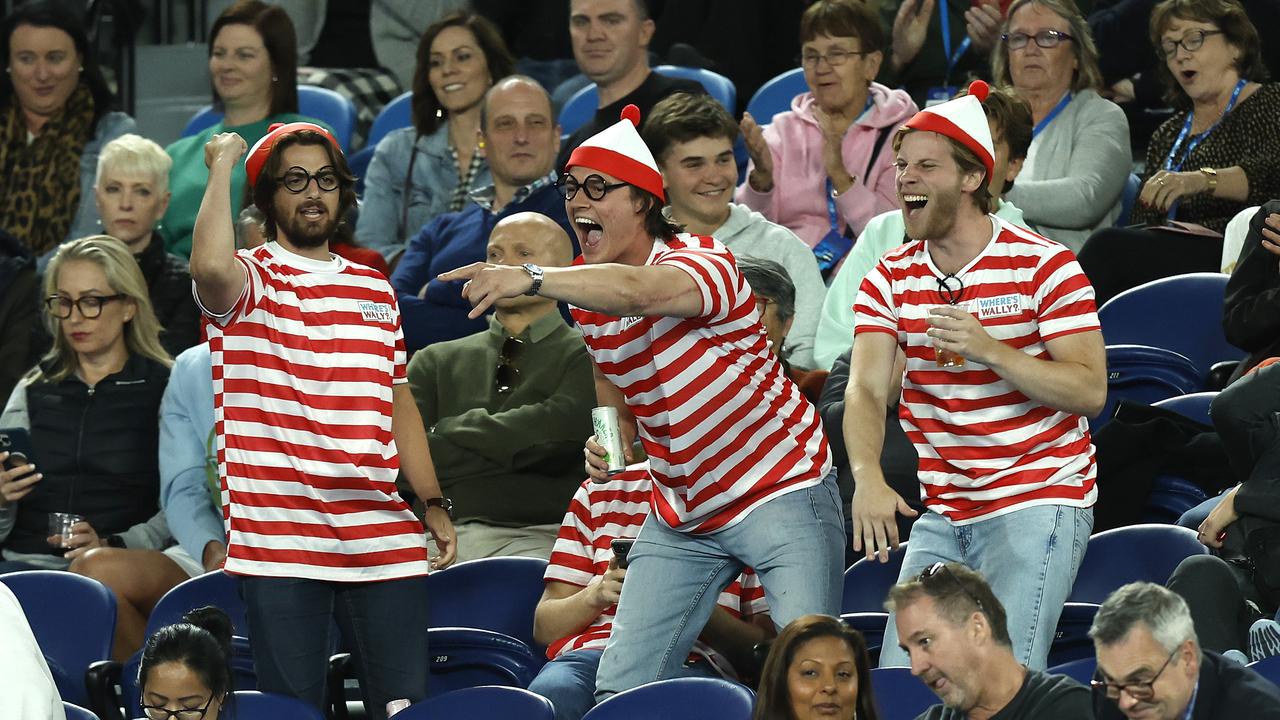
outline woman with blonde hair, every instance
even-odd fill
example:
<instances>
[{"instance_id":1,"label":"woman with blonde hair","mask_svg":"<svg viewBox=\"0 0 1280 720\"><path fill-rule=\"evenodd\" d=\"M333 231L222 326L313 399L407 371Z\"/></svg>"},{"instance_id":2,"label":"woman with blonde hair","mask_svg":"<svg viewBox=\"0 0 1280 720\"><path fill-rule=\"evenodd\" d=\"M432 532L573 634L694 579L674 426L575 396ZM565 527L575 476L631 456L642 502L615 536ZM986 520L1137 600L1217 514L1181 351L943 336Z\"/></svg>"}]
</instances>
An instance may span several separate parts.
<instances>
[{"instance_id":1,"label":"woman with blonde hair","mask_svg":"<svg viewBox=\"0 0 1280 720\"><path fill-rule=\"evenodd\" d=\"M105 234L122 241L133 255L143 274L153 306L161 326L160 341L167 353L174 356L199 342L199 313L191 292L191 280L186 261L166 252L160 221L168 207L170 198L168 182L172 161L161 146L150 140L131 133L117 138L104 147L99 158L94 186L95 198Z\"/></svg>"},{"instance_id":2,"label":"woman with blonde hair","mask_svg":"<svg viewBox=\"0 0 1280 720\"><path fill-rule=\"evenodd\" d=\"M1006 198L1023 212L1024 219L1039 232L1078 252L1093 231L1111 225L1119 214L1121 197L1131 167L1129 125L1122 109L1097 93L1102 83L1097 52L1086 21L1073 0L1016 0L1009 6L1007 18L991 54L992 76L998 85L1011 87L1027 100L1032 110L1033 140L1023 167Z\"/></svg>"},{"instance_id":3,"label":"woman with blonde hair","mask_svg":"<svg viewBox=\"0 0 1280 720\"><path fill-rule=\"evenodd\" d=\"M0 573L20 569L67 569L99 578L116 593L119 614L115 657L126 658L142 644L146 614L160 594L189 575L159 551L173 543L159 506L158 438L160 401L173 363L159 342L159 328L141 271L124 243L106 236L94 236L64 243L50 261L44 280L44 319L53 338L52 348L11 394L0 420L0 428L27 431L30 440L27 457L20 460L0 451L0 540L3 544ZM98 548L129 549L128 560L111 573L94 571L91 552Z\"/></svg>"}]
</instances>

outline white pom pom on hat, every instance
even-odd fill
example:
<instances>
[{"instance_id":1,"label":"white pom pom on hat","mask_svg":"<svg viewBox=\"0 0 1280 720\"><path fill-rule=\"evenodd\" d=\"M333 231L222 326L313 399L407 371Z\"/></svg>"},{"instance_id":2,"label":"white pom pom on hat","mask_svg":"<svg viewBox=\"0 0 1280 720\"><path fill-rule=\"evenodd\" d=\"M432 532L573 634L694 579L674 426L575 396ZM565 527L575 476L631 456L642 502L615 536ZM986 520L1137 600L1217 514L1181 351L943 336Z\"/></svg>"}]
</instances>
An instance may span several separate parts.
<instances>
[{"instance_id":1,"label":"white pom pom on hat","mask_svg":"<svg viewBox=\"0 0 1280 720\"><path fill-rule=\"evenodd\" d=\"M666 202L663 179L653 155L641 138L637 129L641 121L639 107L627 104L621 111L619 121L586 140L573 150L565 166L566 172L573 167L582 167L606 173L620 180L645 190Z\"/></svg>"},{"instance_id":2,"label":"white pom pom on hat","mask_svg":"<svg viewBox=\"0 0 1280 720\"><path fill-rule=\"evenodd\" d=\"M970 84L967 95L935 105L920 111L903 125L916 130L936 132L958 142L973 152L985 166L989 182L993 174L994 158L994 146L987 117L981 105L988 96L990 89L986 81L976 80Z\"/></svg>"}]
</instances>

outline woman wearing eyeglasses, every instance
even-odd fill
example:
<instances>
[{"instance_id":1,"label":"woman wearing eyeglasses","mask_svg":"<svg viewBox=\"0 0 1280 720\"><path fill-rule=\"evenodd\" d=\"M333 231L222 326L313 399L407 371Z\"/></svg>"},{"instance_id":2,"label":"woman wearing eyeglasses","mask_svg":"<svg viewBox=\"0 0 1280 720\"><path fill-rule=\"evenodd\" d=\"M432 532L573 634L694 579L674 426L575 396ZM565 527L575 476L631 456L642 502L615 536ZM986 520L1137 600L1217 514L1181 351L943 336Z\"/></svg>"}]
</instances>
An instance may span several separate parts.
<instances>
[{"instance_id":1,"label":"woman wearing eyeglasses","mask_svg":"<svg viewBox=\"0 0 1280 720\"><path fill-rule=\"evenodd\" d=\"M26 430L31 438L28 461L15 467L6 453L0 453L0 538L3 548L0 572L22 569L80 569L95 548L127 548L154 551L134 553L127 577L112 585L118 599L117 657L126 657L141 644L145 617L132 601L140 589L131 583L167 583L170 588L188 575L159 551L172 541L159 509L158 435L160 402L172 362L158 340L159 328L141 271L123 242L106 236L94 236L63 244L48 265L44 282L44 320L53 338L53 347L13 391L0 418L0 428ZM70 513L81 517L66 534L51 532L50 513Z\"/></svg>"},{"instance_id":2,"label":"woman wearing eyeglasses","mask_svg":"<svg viewBox=\"0 0 1280 720\"><path fill-rule=\"evenodd\" d=\"M1004 27L992 53L992 75L998 85L1011 86L1030 104L1034 126L1032 143L1020 174L1006 198L1021 210L1026 221L1038 232L1078 252L1093 231L1111 225L1119 214L1121 196L1130 170L1129 127L1122 109L1096 92L1102 84L1097 55L1086 21L1073 0L1016 0L1010 7Z\"/></svg>"},{"instance_id":3,"label":"woman wearing eyeglasses","mask_svg":"<svg viewBox=\"0 0 1280 720\"><path fill-rule=\"evenodd\" d=\"M148 720L218 720L223 710L233 698L233 673L230 660L233 625L224 611L214 607L204 607L189 612L183 618L183 622L161 628L148 639L139 664L138 684L143 715Z\"/></svg>"},{"instance_id":4,"label":"woman wearing eyeglasses","mask_svg":"<svg viewBox=\"0 0 1280 720\"><path fill-rule=\"evenodd\" d=\"M1216 271L1222 266L1222 234L1228 221L1242 210L1280 195L1280 85L1268 83L1257 31L1236 0L1166 0L1155 7L1150 22L1151 39L1163 61L1157 70L1168 90L1166 98L1178 111L1155 131L1148 147L1142 187L1131 220L1147 229L1107 229L1093 235L1080 253L1080 263L1097 291L1099 305L1121 291L1152 280L1188 272ZM1172 220L1199 227L1165 228Z\"/></svg>"},{"instance_id":5,"label":"woman wearing eyeglasses","mask_svg":"<svg viewBox=\"0 0 1280 720\"><path fill-rule=\"evenodd\" d=\"M794 97L790 110L770 119L745 115L740 126L751 158L747 181L737 189L736 200L793 231L818 253L820 267L829 272L852 247L852 241L871 217L897 207L894 173L892 167L892 133L918 110L906 91L894 90L873 82L883 59L886 38L873 9L856 0L821 0L805 10L800 25L801 63L810 91Z\"/></svg>"}]
</instances>

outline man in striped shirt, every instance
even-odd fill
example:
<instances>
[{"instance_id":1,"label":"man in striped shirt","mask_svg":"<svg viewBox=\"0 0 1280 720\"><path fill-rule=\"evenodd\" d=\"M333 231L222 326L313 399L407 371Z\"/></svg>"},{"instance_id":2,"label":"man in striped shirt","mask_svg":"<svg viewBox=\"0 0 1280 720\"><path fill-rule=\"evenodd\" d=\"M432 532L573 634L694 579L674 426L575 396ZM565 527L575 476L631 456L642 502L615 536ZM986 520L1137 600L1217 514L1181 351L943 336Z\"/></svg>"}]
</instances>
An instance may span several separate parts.
<instances>
[{"instance_id":1,"label":"man in striped shirt","mask_svg":"<svg viewBox=\"0 0 1280 720\"><path fill-rule=\"evenodd\" d=\"M779 627L804 614L839 612L844 534L829 450L816 411L788 378L769 348L754 297L729 251L712 238L682 234L662 216L663 180L652 155L635 130L640 114L630 106L621 121L584 142L573 153L559 184L584 254L577 266L566 268L510 267L478 263L441 275L442 280L469 280L464 292L477 316L499 298L538 293L570 303L596 368L598 401L618 408L625 448L638 436L650 461L652 509L634 546L614 625L597 674L597 699L677 673L714 610L716 597L748 565L759 575L774 622ZM588 474L598 482L608 481L602 447L587 443Z\"/></svg>"},{"instance_id":2,"label":"man in striped shirt","mask_svg":"<svg viewBox=\"0 0 1280 720\"><path fill-rule=\"evenodd\" d=\"M1060 611L1071 589L1093 522L1095 463L1086 419L1101 411L1106 393L1105 355L1091 287L1069 249L990 215L993 154L989 125L979 102L986 97L986 84L977 82L964 97L919 112L895 137L898 193L910 242L887 253L865 279L855 303L855 337L843 425L855 486L852 508L854 549L883 561L898 542L895 513L915 514L886 484L879 463L884 434L883 416L897 356L905 355L899 415L905 432L917 450L925 513L914 525L899 580L910 579L935 562L961 562L983 573L1006 608L1015 657L1033 669L1044 669ZM881 655L881 666L907 664L891 617Z\"/></svg>"},{"instance_id":3,"label":"man in striped shirt","mask_svg":"<svg viewBox=\"0 0 1280 720\"><path fill-rule=\"evenodd\" d=\"M339 645L330 628L339 627L345 646L353 651L370 718L385 718L387 701L425 697L427 668L425 575L430 567L445 567L454 560L454 531L433 470L424 429L406 380L403 338L394 291L381 273L330 254L329 243L339 220L354 200L354 180L334 138L309 122L274 127L249 153L245 165L255 205L265 213L268 244L236 253L230 202L230 175L247 147L238 134L218 134L205 146L210 178L195 225L191 261L196 297L209 321L219 465L228 538L226 571L241 577L259 689L289 695L323 708L327 658ZM426 525L440 553L429 563L423 527L394 488L400 471L427 505Z\"/></svg>"}]
</instances>

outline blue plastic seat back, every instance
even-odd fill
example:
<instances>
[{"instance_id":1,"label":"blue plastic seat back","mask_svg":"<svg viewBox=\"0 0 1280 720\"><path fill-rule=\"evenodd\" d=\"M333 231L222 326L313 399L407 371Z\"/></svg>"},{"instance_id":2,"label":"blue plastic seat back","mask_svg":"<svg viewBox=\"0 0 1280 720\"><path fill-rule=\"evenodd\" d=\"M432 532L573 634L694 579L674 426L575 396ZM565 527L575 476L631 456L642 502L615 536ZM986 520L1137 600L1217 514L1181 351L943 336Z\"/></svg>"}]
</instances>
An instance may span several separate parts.
<instances>
[{"instance_id":1,"label":"blue plastic seat back","mask_svg":"<svg viewBox=\"0 0 1280 720\"><path fill-rule=\"evenodd\" d=\"M111 591L99 581L65 571L33 570L8 573L0 576L0 581L10 589L18 600L49 667L62 699L80 706L90 705L84 676L91 663L110 659L116 619L116 600Z\"/></svg>"},{"instance_id":2,"label":"blue plastic seat back","mask_svg":"<svg viewBox=\"0 0 1280 720\"><path fill-rule=\"evenodd\" d=\"M1210 406L1214 398L1219 394L1215 391L1209 391L1182 395L1155 402L1156 406L1178 413L1192 420L1209 425L1213 425L1210 413Z\"/></svg>"},{"instance_id":3,"label":"blue plastic seat back","mask_svg":"<svg viewBox=\"0 0 1280 720\"><path fill-rule=\"evenodd\" d=\"M1280 656L1272 656L1249 664L1248 668L1259 674L1265 679L1280 687Z\"/></svg>"},{"instance_id":4,"label":"blue plastic seat back","mask_svg":"<svg viewBox=\"0 0 1280 720\"><path fill-rule=\"evenodd\" d=\"M889 612L854 612L841 614L840 618L844 624L860 632L865 640L873 661L877 660L887 625L889 616Z\"/></svg>"},{"instance_id":5,"label":"blue plastic seat back","mask_svg":"<svg viewBox=\"0 0 1280 720\"><path fill-rule=\"evenodd\" d=\"M1066 602L1060 614L1048 658L1048 665L1053 666L1063 664L1084 658L1094 658L1094 647L1088 633L1098 609L1097 603Z\"/></svg>"},{"instance_id":6,"label":"blue plastic seat back","mask_svg":"<svg viewBox=\"0 0 1280 720\"><path fill-rule=\"evenodd\" d=\"M1052 674L1064 675L1087 687L1092 679L1097 667L1096 657L1091 656L1047 668L1047 673Z\"/></svg>"},{"instance_id":7,"label":"blue plastic seat back","mask_svg":"<svg viewBox=\"0 0 1280 720\"><path fill-rule=\"evenodd\" d=\"M769 124L775 115L790 110L792 101L796 96L809 90L802 68L795 68L779 75L764 83L754 94L748 103L746 110L760 125Z\"/></svg>"},{"instance_id":8,"label":"blue plastic seat back","mask_svg":"<svg viewBox=\"0 0 1280 720\"><path fill-rule=\"evenodd\" d=\"M235 710L234 719L239 720L279 720L285 718L292 720L325 720L325 714L319 709L293 697L255 691L235 691L234 696Z\"/></svg>"},{"instance_id":9,"label":"blue plastic seat back","mask_svg":"<svg viewBox=\"0 0 1280 720\"><path fill-rule=\"evenodd\" d=\"M212 105L206 105L198 110L187 123L182 131L181 136L186 137L197 134L206 129L216 124L222 120L223 114L215 111Z\"/></svg>"},{"instance_id":10,"label":"blue plastic seat back","mask_svg":"<svg viewBox=\"0 0 1280 720\"><path fill-rule=\"evenodd\" d=\"M530 683L543 663L538 655L526 644L510 636L490 631L471 628L433 628L428 630L428 644L430 655L428 694L432 697L459 689L487 685L495 685L524 688Z\"/></svg>"},{"instance_id":11,"label":"blue plastic seat back","mask_svg":"<svg viewBox=\"0 0 1280 720\"><path fill-rule=\"evenodd\" d=\"M881 563L877 560L860 559L845 571L841 613L882 613L889 589L897 582L908 543L902 542L897 551L891 551L888 563Z\"/></svg>"},{"instance_id":12,"label":"blue plastic seat back","mask_svg":"<svg viewBox=\"0 0 1280 720\"><path fill-rule=\"evenodd\" d=\"M69 702L63 701L63 708L66 716L66 720L99 720L98 716L90 710L75 704Z\"/></svg>"},{"instance_id":13,"label":"blue plastic seat back","mask_svg":"<svg viewBox=\"0 0 1280 720\"><path fill-rule=\"evenodd\" d=\"M1102 412L1090 421L1091 429L1096 432L1112 418L1122 400L1146 405L1177 396L1201 391L1204 378L1190 359L1172 350L1142 345L1107 345L1106 350L1108 389L1106 403Z\"/></svg>"},{"instance_id":14,"label":"blue plastic seat back","mask_svg":"<svg viewBox=\"0 0 1280 720\"><path fill-rule=\"evenodd\" d=\"M375 151L376 147L372 145L365 145L367 146L352 154L348 158L348 164L352 173L356 179L355 188L356 195L362 197L365 184L365 179Z\"/></svg>"},{"instance_id":15,"label":"blue plastic seat back","mask_svg":"<svg viewBox=\"0 0 1280 720\"><path fill-rule=\"evenodd\" d=\"M533 648L537 645L533 639L533 614L544 588L543 577L547 564L545 560L522 557L494 557L460 563L442 571L431 573L427 580L428 628L449 627L478 628L508 635Z\"/></svg>"},{"instance_id":16,"label":"blue plastic seat back","mask_svg":"<svg viewBox=\"0 0 1280 720\"><path fill-rule=\"evenodd\" d=\"M1206 500L1208 496L1203 489L1191 482L1180 477L1171 475L1157 477L1147 501L1147 506L1143 516L1144 522L1175 523L1182 514ZM1202 392L1178 396L1156 402L1155 406L1177 412L1189 419L1212 426L1212 421L1209 411L1210 405L1217 392ZM1229 469L1223 468L1223 474L1229 476Z\"/></svg>"},{"instance_id":17,"label":"blue plastic seat back","mask_svg":"<svg viewBox=\"0 0 1280 720\"><path fill-rule=\"evenodd\" d=\"M913 720L931 707L942 703L937 696L918 678L912 675L910 669L905 667L888 667L886 668L873 668L870 674L875 699L881 720Z\"/></svg>"},{"instance_id":18,"label":"blue plastic seat back","mask_svg":"<svg viewBox=\"0 0 1280 720\"><path fill-rule=\"evenodd\" d=\"M1242 359L1246 353L1227 342L1222 326L1225 289L1228 276L1220 273L1191 273L1156 280L1122 292L1104 304L1098 313L1107 345L1127 344L1146 345L1173 351L1188 357L1204 379L1215 363Z\"/></svg>"},{"instance_id":19,"label":"blue plastic seat back","mask_svg":"<svg viewBox=\"0 0 1280 720\"><path fill-rule=\"evenodd\" d=\"M1122 191L1120 212L1113 226L1122 227L1130 224L1133 209L1141 189L1141 179L1136 173L1130 173Z\"/></svg>"},{"instance_id":20,"label":"blue plastic seat back","mask_svg":"<svg viewBox=\"0 0 1280 720\"><path fill-rule=\"evenodd\" d=\"M565 102L560 111L558 119L563 134L570 135L588 122L593 118L598 105L598 94L595 84L593 83L578 90Z\"/></svg>"},{"instance_id":21,"label":"blue plastic seat back","mask_svg":"<svg viewBox=\"0 0 1280 720\"><path fill-rule=\"evenodd\" d=\"M1179 526L1156 524L1142 524L1106 530L1089 538L1085 554L1068 600L1072 602L1101 604L1111 592L1130 582L1146 581L1164 585L1178 564L1187 557L1206 554L1208 550L1196 540L1196 532Z\"/></svg>"},{"instance_id":22,"label":"blue plastic seat back","mask_svg":"<svg viewBox=\"0 0 1280 720\"><path fill-rule=\"evenodd\" d=\"M298 88L299 114L322 121L331 128L335 138L346 153L349 149L356 124L356 108L350 99L334 90L301 84ZM188 122L182 132L182 137L194 135L222 121L223 114L214 110L213 105L201 107Z\"/></svg>"},{"instance_id":23,"label":"blue plastic seat back","mask_svg":"<svg viewBox=\"0 0 1280 720\"><path fill-rule=\"evenodd\" d=\"M707 93L725 107L732 116L735 112L737 96L736 87L732 81L725 76L707 69L672 65L660 65L653 68L654 71L668 77L680 78L697 81L703 86Z\"/></svg>"},{"instance_id":24,"label":"blue plastic seat back","mask_svg":"<svg viewBox=\"0 0 1280 720\"><path fill-rule=\"evenodd\" d=\"M499 686L479 686L452 691L415 704L395 715L397 720L440 720L444 718L465 718L469 720L550 720L554 719L554 708L550 701L525 689Z\"/></svg>"},{"instance_id":25,"label":"blue plastic seat back","mask_svg":"<svg viewBox=\"0 0 1280 720\"><path fill-rule=\"evenodd\" d=\"M650 683L617 694L603 701L584 716L583 720L634 720L638 718L661 718L665 720L704 720L708 718L719 720L751 720L755 694L744 686L727 680L708 678L677 678Z\"/></svg>"},{"instance_id":26,"label":"blue plastic seat back","mask_svg":"<svg viewBox=\"0 0 1280 720\"><path fill-rule=\"evenodd\" d=\"M376 146L379 141L393 130L412 126L412 91L407 91L393 99L383 107L374 120L365 143L365 147L370 149Z\"/></svg>"}]
</instances>

